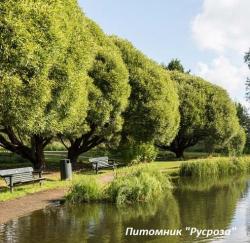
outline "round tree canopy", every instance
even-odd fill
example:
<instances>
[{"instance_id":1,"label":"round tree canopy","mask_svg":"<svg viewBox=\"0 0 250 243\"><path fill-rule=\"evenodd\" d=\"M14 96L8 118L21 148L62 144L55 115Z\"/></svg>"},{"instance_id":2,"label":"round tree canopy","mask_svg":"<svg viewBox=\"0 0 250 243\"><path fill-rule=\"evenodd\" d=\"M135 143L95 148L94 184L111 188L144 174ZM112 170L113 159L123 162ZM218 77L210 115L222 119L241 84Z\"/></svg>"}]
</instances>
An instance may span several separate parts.
<instances>
[{"instance_id":1,"label":"round tree canopy","mask_svg":"<svg viewBox=\"0 0 250 243\"><path fill-rule=\"evenodd\" d=\"M158 64L148 58L135 48L132 44L125 40L122 40L116 37L110 37L118 47L129 72L129 81L131 88L131 93L129 101L129 106L124 114L125 122L123 132L125 136L130 136L137 141L145 141L143 142L158 140L170 143L175 136L179 125L179 114L178 109L179 105L176 87L175 86L170 78L169 74Z\"/></svg>"}]
</instances>

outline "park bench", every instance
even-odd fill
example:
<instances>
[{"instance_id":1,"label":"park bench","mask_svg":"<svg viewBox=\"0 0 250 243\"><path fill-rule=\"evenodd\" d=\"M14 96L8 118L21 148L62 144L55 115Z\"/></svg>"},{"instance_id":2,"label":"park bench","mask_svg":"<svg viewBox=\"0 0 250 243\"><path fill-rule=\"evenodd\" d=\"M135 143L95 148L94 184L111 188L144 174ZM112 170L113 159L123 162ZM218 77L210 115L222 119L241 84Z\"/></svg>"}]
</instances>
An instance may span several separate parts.
<instances>
[{"instance_id":1,"label":"park bench","mask_svg":"<svg viewBox=\"0 0 250 243\"><path fill-rule=\"evenodd\" d=\"M24 168L8 169L4 170L0 170L0 177L2 177L5 181L8 187L10 187L10 191L12 192L13 191L13 187L19 184L27 183L34 182L32 183L39 182L41 186L41 182L46 179L42 177L42 172L40 171L34 171L32 167L26 167ZM37 178L35 178L35 174L37 174L40 176Z\"/></svg>"},{"instance_id":2,"label":"park bench","mask_svg":"<svg viewBox=\"0 0 250 243\"><path fill-rule=\"evenodd\" d=\"M92 163L93 168L96 172L97 175L99 169L108 168L112 168L113 170L115 169L117 165L113 160L109 160L109 158L107 157L99 157L95 158L91 158L90 157L89 162ZM113 161L112 162L112 163L109 162Z\"/></svg>"}]
</instances>

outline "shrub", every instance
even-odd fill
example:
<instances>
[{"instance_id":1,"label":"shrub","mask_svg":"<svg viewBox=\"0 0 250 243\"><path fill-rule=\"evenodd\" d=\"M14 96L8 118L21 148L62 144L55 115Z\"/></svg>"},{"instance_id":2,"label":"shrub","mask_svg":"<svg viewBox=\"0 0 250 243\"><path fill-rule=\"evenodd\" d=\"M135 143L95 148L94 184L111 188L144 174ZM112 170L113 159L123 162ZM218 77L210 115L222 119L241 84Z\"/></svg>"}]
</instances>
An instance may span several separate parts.
<instances>
[{"instance_id":1,"label":"shrub","mask_svg":"<svg viewBox=\"0 0 250 243\"><path fill-rule=\"evenodd\" d=\"M147 202L153 199L162 195L163 191L170 192L171 184L167 176L163 175L160 171L156 170L153 166L138 165L129 168L121 169L117 172L115 179L109 184L105 188L98 183L94 179L89 177L85 177L76 181L71 188L69 193L66 198L68 202L73 203L93 202L102 201L106 201L118 204L119 205L126 204L130 204L138 202Z\"/></svg>"},{"instance_id":2,"label":"shrub","mask_svg":"<svg viewBox=\"0 0 250 243\"><path fill-rule=\"evenodd\" d=\"M143 143L129 142L119 146L118 150L120 150L120 155L123 160L127 163L131 163L134 164L142 162L146 162L146 163L154 161L157 156L158 152L157 148L152 144L150 143Z\"/></svg>"},{"instance_id":3,"label":"shrub","mask_svg":"<svg viewBox=\"0 0 250 243\"><path fill-rule=\"evenodd\" d=\"M152 167L138 166L136 168L128 169L121 172L117 176L114 180L109 186L106 191L106 193L108 200L114 203L119 204L128 204L138 202L147 202L158 196L164 191L162 190L171 188L168 178L158 171L153 169Z\"/></svg>"},{"instance_id":4,"label":"shrub","mask_svg":"<svg viewBox=\"0 0 250 243\"><path fill-rule=\"evenodd\" d=\"M242 155L246 142L246 134L243 128L239 128L239 130L237 134L229 141L228 147L228 151L229 155L234 156L238 156Z\"/></svg>"},{"instance_id":5,"label":"shrub","mask_svg":"<svg viewBox=\"0 0 250 243\"><path fill-rule=\"evenodd\" d=\"M71 188L68 195L66 197L67 200L72 203L80 203L94 201L100 201L102 198L102 188L97 182L94 178L84 177L74 183Z\"/></svg>"}]
</instances>

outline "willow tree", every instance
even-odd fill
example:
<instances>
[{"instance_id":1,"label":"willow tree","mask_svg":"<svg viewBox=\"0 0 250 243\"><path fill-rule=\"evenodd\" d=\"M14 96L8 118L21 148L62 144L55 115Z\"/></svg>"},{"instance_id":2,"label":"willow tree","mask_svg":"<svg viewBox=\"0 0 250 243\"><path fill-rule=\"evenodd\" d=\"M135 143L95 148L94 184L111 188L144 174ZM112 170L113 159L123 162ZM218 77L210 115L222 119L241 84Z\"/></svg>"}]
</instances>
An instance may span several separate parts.
<instances>
[{"instance_id":1,"label":"willow tree","mask_svg":"<svg viewBox=\"0 0 250 243\"><path fill-rule=\"evenodd\" d=\"M88 102L87 97L87 70L90 64L91 56L90 52L93 48L90 37L86 29L87 23L78 5L76 0L57 0L53 1L45 0L29 1L23 0L17 1L9 0L0 2L0 128L0 146L24 157L32 162L37 169L44 165L43 149L55 134L71 131L78 127L86 116Z\"/></svg>"},{"instance_id":2,"label":"willow tree","mask_svg":"<svg viewBox=\"0 0 250 243\"><path fill-rule=\"evenodd\" d=\"M93 51L94 57L92 64L88 72L89 78L90 78L88 86L89 91L88 98L89 103L87 116L77 134L64 134L62 140L68 150L68 157L72 162L75 165L80 154L85 152L104 142L107 143L116 138L121 130L123 125L122 113L127 106L130 89L128 82L128 73L118 49L112 42L103 32L96 23L89 19L87 27L93 38L95 47ZM65 138L70 142L64 142Z\"/></svg>"},{"instance_id":3,"label":"willow tree","mask_svg":"<svg viewBox=\"0 0 250 243\"><path fill-rule=\"evenodd\" d=\"M162 67L147 57L139 51L130 43L117 37L110 37L120 50L123 60L126 65L129 72L129 83L131 87L131 94L129 100L129 105L124 114L124 124L122 134L122 143L129 141L133 141L136 143L154 143L154 141L163 141L170 143L174 138L177 132L179 124L179 114L178 110L179 104L176 88L169 75Z\"/></svg>"},{"instance_id":4,"label":"willow tree","mask_svg":"<svg viewBox=\"0 0 250 243\"><path fill-rule=\"evenodd\" d=\"M180 114L181 118L180 123L180 127L177 135L170 145L157 143L159 147L169 150L175 153L177 157L183 157L183 154L186 149L193 146L202 141L209 147L213 147L217 145L226 147L234 136L238 136L240 128L234 103L231 100L226 91L219 87L211 84L203 79L191 75L178 72L171 72L171 78L176 82L180 99Z\"/></svg>"}]
</instances>

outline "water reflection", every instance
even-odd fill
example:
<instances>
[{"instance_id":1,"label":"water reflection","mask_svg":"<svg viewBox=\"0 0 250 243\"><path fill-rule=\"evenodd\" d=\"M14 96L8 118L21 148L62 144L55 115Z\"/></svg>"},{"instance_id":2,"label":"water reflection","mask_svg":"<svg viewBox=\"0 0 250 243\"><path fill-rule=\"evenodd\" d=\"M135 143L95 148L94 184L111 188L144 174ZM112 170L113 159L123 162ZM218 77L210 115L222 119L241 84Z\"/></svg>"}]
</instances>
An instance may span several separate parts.
<instances>
[{"instance_id":1,"label":"water reflection","mask_svg":"<svg viewBox=\"0 0 250 243\"><path fill-rule=\"evenodd\" d=\"M95 243L108 242L112 243L129 242L155 242L159 243L168 242L172 243L179 242L208 241L205 239L192 237L185 233L180 237L174 236L170 237L162 236L125 236L126 227L132 227L136 229L185 229L186 226L195 227L203 229L207 228L212 229L226 229L231 227L233 223L238 222L241 226L246 228L243 239L248 241L250 211L249 206L249 188L246 178L227 178L227 179L200 181L180 180L176 182L177 187L173 194L165 196L161 198L157 198L151 203L139 206L130 206L118 207L108 204L86 204L79 206L62 206L38 211L28 216L12 221L5 225L0 225L0 241L5 242L31 243L34 242L46 243L69 242L86 242ZM244 207L246 214L246 221L236 221L239 214L237 210L239 204L243 201L247 200Z\"/></svg>"},{"instance_id":2,"label":"water reflection","mask_svg":"<svg viewBox=\"0 0 250 243\"><path fill-rule=\"evenodd\" d=\"M191 181L183 180L179 181L177 190L175 191L175 195L180 206L181 223L183 228L187 226L203 229L229 229L233 218L238 201L245 196L248 190L248 186L246 182L246 178L221 178L219 181L214 179L204 180L189 180ZM189 235L185 235L185 239L191 239ZM200 237L199 240L203 240Z\"/></svg>"}]
</instances>

